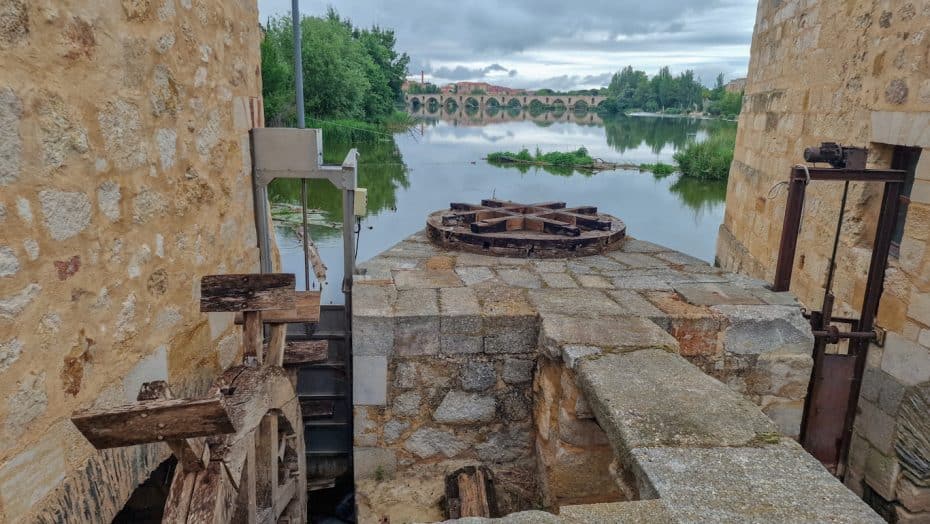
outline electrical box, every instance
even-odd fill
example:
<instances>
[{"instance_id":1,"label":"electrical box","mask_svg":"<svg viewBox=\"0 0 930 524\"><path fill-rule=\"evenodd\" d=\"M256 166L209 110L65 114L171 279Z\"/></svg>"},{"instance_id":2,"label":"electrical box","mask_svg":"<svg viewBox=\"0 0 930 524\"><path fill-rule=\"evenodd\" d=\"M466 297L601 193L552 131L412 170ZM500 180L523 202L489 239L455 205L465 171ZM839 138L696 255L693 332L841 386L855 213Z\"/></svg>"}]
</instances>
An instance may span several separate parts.
<instances>
[{"instance_id":1,"label":"electrical box","mask_svg":"<svg viewBox=\"0 0 930 524\"><path fill-rule=\"evenodd\" d=\"M367 213L367 202L368 204L367 188L355 188L354 195L354 213L356 217L364 217Z\"/></svg>"}]
</instances>

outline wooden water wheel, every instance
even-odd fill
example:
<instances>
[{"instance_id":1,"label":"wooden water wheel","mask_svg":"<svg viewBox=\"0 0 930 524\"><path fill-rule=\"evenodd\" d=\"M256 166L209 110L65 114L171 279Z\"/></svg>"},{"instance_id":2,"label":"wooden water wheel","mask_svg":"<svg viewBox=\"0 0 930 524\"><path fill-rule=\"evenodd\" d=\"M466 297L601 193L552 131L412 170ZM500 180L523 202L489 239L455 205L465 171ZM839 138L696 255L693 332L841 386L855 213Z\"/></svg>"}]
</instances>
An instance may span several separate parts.
<instances>
[{"instance_id":1,"label":"wooden water wheel","mask_svg":"<svg viewBox=\"0 0 930 524\"><path fill-rule=\"evenodd\" d=\"M306 485L303 425L295 388L282 366L285 343L286 315L274 315L278 322L271 323L271 337L267 349L262 346L262 311L280 310L299 311L293 275L268 274L264 275L216 275L205 277L201 283L201 312L242 312L244 361L227 370L216 379L205 397L192 399L174 399L166 382L144 383L134 404L105 409L77 411L72 416L73 423L97 449L118 447L165 441L178 460L162 522L175 523L306 523Z\"/></svg>"}]
</instances>

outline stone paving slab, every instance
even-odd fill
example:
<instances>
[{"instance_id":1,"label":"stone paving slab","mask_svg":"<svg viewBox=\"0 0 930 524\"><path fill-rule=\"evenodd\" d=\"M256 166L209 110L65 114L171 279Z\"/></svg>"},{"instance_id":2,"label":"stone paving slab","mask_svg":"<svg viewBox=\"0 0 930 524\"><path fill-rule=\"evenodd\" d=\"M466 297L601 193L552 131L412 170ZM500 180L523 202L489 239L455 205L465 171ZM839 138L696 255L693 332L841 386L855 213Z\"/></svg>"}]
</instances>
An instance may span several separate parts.
<instances>
[{"instance_id":1,"label":"stone paving slab","mask_svg":"<svg viewBox=\"0 0 930 524\"><path fill-rule=\"evenodd\" d=\"M751 402L703 372L680 356L657 349L646 349L624 354L606 354L580 362L576 369L579 384L598 420L621 456L637 448L665 446L709 447L714 446L743 446L777 432L773 423Z\"/></svg>"},{"instance_id":2,"label":"stone paving slab","mask_svg":"<svg viewBox=\"0 0 930 524\"><path fill-rule=\"evenodd\" d=\"M779 444L756 447L662 448L632 450L632 459L639 470L640 494L645 497L659 497L674 522L747 523L880 523L885 522L861 500L827 472L818 461L809 455L794 441L784 439Z\"/></svg>"},{"instance_id":3,"label":"stone paving slab","mask_svg":"<svg viewBox=\"0 0 930 524\"><path fill-rule=\"evenodd\" d=\"M544 344L559 347L570 345L594 346L608 350L633 350L645 347L663 348L669 351L677 351L678 343L671 335L654 323L641 317L621 316L596 316L582 317L546 314L542 318L542 330L541 339Z\"/></svg>"},{"instance_id":4,"label":"stone paving slab","mask_svg":"<svg viewBox=\"0 0 930 524\"><path fill-rule=\"evenodd\" d=\"M681 283L672 287L678 293L690 304L702 306L735 305L753 305L764 304L761 300L745 289L729 283Z\"/></svg>"},{"instance_id":5,"label":"stone paving slab","mask_svg":"<svg viewBox=\"0 0 930 524\"><path fill-rule=\"evenodd\" d=\"M629 501L591 504L562 506L559 515L563 522L574 524L667 524L674 522L661 501L657 500L640 500L638 501Z\"/></svg>"},{"instance_id":6,"label":"stone paving slab","mask_svg":"<svg viewBox=\"0 0 930 524\"><path fill-rule=\"evenodd\" d=\"M609 298L603 291L587 289L546 289L542 290L531 290L528 294L529 301L541 315L552 314L574 316L620 315L624 313L624 309L614 301Z\"/></svg>"}]
</instances>

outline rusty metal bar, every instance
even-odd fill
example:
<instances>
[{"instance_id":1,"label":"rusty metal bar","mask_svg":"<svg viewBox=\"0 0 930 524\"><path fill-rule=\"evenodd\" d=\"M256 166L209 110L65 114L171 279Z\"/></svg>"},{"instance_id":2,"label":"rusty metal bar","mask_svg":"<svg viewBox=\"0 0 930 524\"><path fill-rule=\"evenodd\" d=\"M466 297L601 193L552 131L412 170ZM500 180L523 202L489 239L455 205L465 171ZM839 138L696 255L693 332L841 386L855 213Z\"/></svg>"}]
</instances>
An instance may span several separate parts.
<instances>
[{"instance_id":1,"label":"rusty metal bar","mask_svg":"<svg viewBox=\"0 0 930 524\"><path fill-rule=\"evenodd\" d=\"M882 293L886 269L899 207L904 178L902 173L900 180L886 182L871 258L858 331L869 332L873 331ZM870 339L853 339L850 344L850 349L855 355L855 364L849 401L847 408L837 473L842 476L847 459L866 360Z\"/></svg>"},{"instance_id":2,"label":"rusty metal bar","mask_svg":"<svg viewBox=\"0 0 930 524\"><path fill-rule=\"evenodd\" d=\"M802 178L795 178L795 168L792 172L789 182L789 187L781 238L779 248L773 290L777 292L789 291L799 233L807 180L802 174Z\"/></svg>"},{"instance_id":3,"label":"rusty metal bar","mask_svg":"<svg viewBox=\"0 0 930 524\"><path fill-rule=\"evenodd\" d=\"M826 168L808 167L807 174L802 167L793 167L791 175L791 180L807 180L808 173L811 181L850 181L873 182L904 182L906 175L906 171L902 170L882 169L883 170L861 169L846 169Z\"/></svg>"}]
</instances>

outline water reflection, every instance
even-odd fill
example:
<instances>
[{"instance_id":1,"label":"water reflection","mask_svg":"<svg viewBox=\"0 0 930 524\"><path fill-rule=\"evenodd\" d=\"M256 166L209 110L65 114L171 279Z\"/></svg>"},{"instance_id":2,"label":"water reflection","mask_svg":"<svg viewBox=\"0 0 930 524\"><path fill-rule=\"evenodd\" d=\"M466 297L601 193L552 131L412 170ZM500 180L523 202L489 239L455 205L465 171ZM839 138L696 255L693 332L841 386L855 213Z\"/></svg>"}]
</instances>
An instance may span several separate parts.
<instances>
[{"instance_id":1,"label":"water reflection","mask_svg":"<svg viewBox=\"0 0 930 524\"><path fill-rule=\"evenodd\" d=\"M324 136L324 159L338 164L352 146L360 150L359 185L369 189L368 215L362 219L357 259L364 262L422 227L427 214L454 201L475 201L492 196L516 200L563 200L570 204L591 204L626 221L630 234L674 248L712 262L717 230L722 220L725 184L682 179L676 175L661 178L636 170L592 172L531 166L492 166L482 159L490 152L523 149L547 151L588 148L591 156L614 162L642 163L673 162L672 154L690 140L701 140L719 123L685 119L624 117L597 122L575 122L576 112L536 115L503 107L472 116L463 111L439 112L407 132L391 136ZM327 181L311 181L307 205L315 211L311 233L329 270L328 283L323 285L325 302L341 302L341 194ZM276 222L284 269L302 278L302 256L295 222L280 221ZM279 206L299 204L300 182L280 179L270 186L271 200Z\"/></svg>"}]
</instances>

